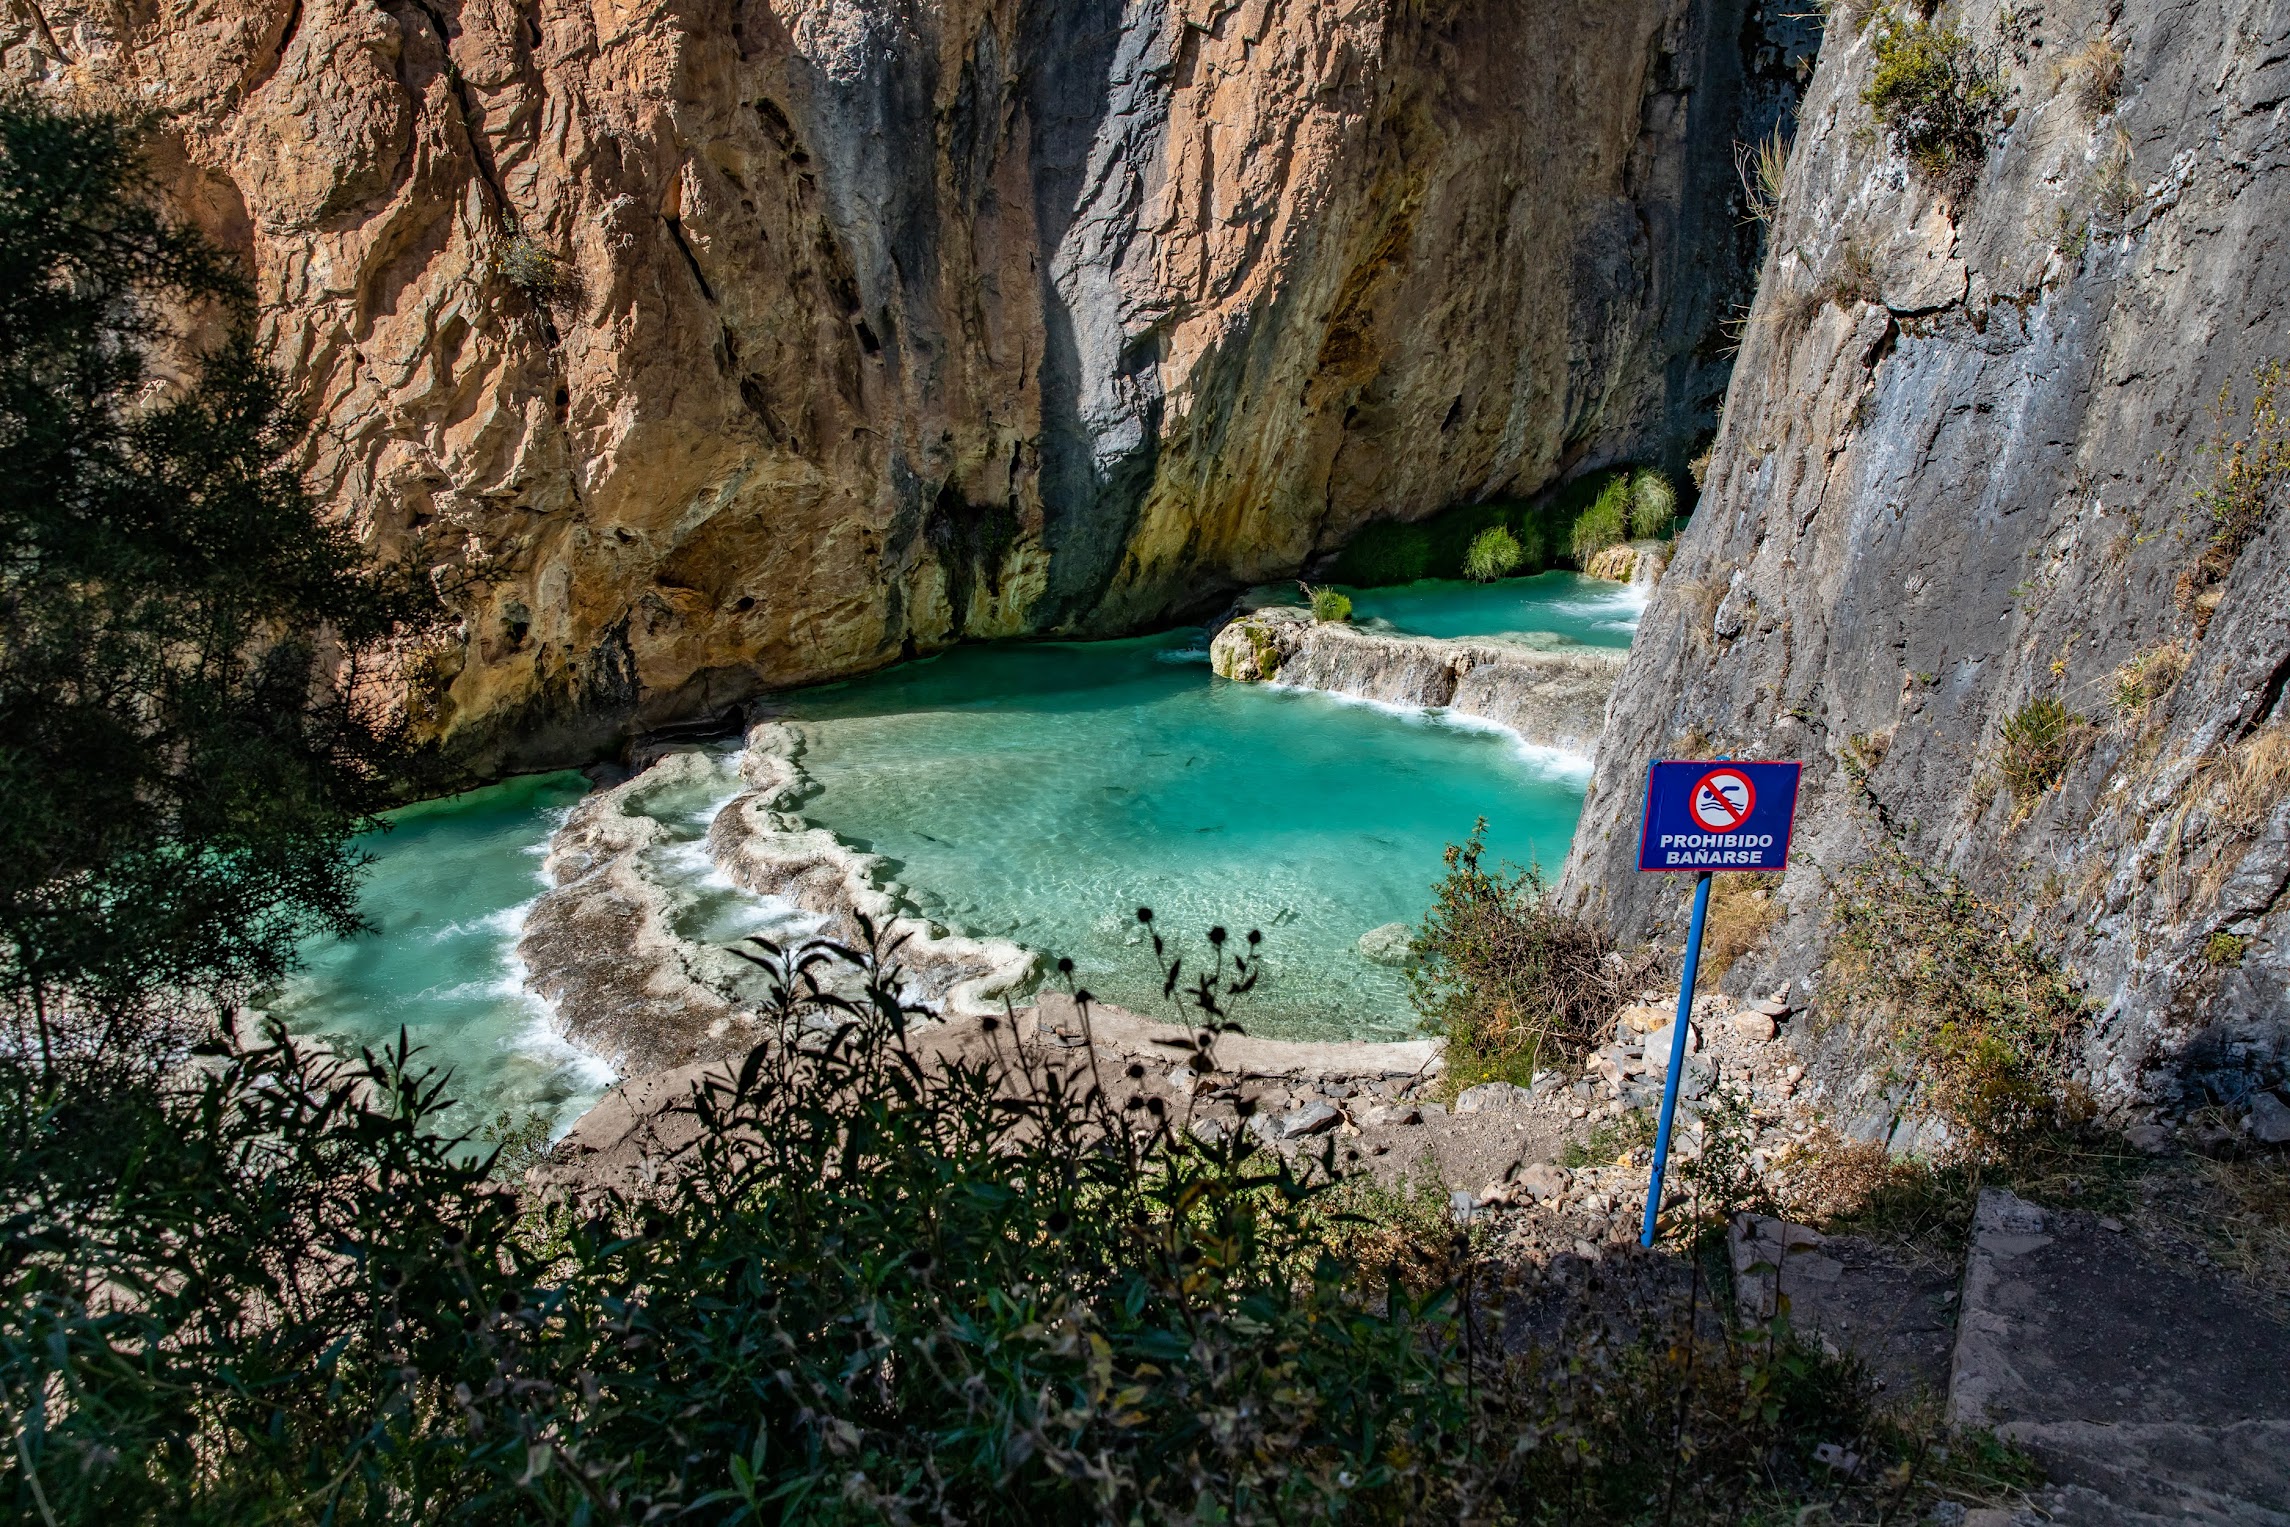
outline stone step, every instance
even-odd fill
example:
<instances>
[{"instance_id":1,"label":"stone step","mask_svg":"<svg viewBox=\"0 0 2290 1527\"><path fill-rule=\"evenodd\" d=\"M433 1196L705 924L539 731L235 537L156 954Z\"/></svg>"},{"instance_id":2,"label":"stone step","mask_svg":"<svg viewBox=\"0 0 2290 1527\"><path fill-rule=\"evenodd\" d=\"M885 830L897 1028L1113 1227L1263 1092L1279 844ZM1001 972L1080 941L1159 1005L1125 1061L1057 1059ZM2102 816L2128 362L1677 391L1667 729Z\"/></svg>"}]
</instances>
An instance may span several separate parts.
<instances>
[{"instance_id":1,"label":"stone step","mask_svg":"<svg viewBox=\"0 0 2290 1527\"><path fill-rule=\"evenodd\" d=\"M1953 1425L1985 1425L2030 1449L2047 1466L2052 1487L2037 1500L2049 1520L2086 1526L2157 1521L2237 1527L2290 1527L2290 1329L2254 1295L2216 1274L2172 1259L2088 1214L2048 1209L1990 1188L1977 1205L1949 1385L1948 1414Z\"/></svg>"}]
</instances>

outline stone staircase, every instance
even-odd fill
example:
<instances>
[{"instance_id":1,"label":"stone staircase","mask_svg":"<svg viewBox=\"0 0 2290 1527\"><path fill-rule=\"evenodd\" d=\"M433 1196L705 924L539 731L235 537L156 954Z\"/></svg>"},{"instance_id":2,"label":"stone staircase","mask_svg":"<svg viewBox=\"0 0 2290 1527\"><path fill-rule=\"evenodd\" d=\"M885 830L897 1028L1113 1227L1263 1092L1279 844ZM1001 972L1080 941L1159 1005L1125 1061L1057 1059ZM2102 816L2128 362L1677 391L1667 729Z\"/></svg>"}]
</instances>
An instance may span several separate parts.
<instances>
[{"instance_id":1,"label":"stone staircase","mask_svg":"<svg viewBox=\"0 0 2290 1527\"><path fill-rule=\"evenodd\" d=\"M2103 1215L2049 1209L1992 1188L1980 1197L1962 1270L1905 1262L1891 1249L1766 1218L1737 1219L1731 1241L1741 1319L1765 1321L1785 1294L1795 1328L1862 1356L1881 1383L1896 1393L1944 1392L1951 1425L1988 1427L2036 1455L2050 1478L2018 1511L1972 1513L1966 1527L2059 1523L2079 1527L2290 1527L2290 1325L2255 1296L2200 1261L2137 1237Z\"/></svg>"}]
</instances>

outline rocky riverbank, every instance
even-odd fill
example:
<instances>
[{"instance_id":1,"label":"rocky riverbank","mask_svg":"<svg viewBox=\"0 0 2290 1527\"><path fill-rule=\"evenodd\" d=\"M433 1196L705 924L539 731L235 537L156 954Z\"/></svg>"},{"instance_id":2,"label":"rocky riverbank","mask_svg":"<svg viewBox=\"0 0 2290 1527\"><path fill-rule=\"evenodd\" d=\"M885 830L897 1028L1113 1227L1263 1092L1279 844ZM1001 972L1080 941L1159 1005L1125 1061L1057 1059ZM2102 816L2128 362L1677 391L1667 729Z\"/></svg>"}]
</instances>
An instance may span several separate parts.
<instances>
[{"instance_id":1,"label":"rocky riverbank","mask_svg":"<svg viewBox=\"0 0 2290 1527\"><path fill-rule=\"evenodd\" d=\"M690 892L661 878L658 852L672 840L669 826L645 810L653 798L667 791L705 786L718 778L719 760L709 752L670 752L629 780L583 799L551 841L543 870L553 887L534 904L518 947L532 987L553 1005L563 1037L608 1061L620 1075L645 1075L743 1053L759 1038L755 1006L763 995L757 968L726 948L679 932L678 915ZM896 941L908 999L949 1017L974 1017L1003 1011L1003 998L1024 995L1037 972L1038 957L1013 943L949 935L882 888L883 864L790 813L812 788L800 766L801 732L775 721L756 728L738 766L746 786L717 809L708 828L707 851L734 886L781 903L788 932L854 941L865 918L885 945Z\"/></svg>"},{"instance_id":2,"label":"rocky riverbank","mask_svg":"<svg viewBox=\"0 0 2290 1527\"><path fill-rule=\"evenodd\" d=\"M1442 709L1504 727L1531 744L1587 756L1596 748L1609 697L1626 661L1623 651L1539 642L1529 638L1437 638L1373 632L1342 622L1318 622L1305 610L1274 606L1241 615L1220 629L1211 643L1211 668L1227 680L1280 683L1398 707Z\"/></svg>"}]
</instances>

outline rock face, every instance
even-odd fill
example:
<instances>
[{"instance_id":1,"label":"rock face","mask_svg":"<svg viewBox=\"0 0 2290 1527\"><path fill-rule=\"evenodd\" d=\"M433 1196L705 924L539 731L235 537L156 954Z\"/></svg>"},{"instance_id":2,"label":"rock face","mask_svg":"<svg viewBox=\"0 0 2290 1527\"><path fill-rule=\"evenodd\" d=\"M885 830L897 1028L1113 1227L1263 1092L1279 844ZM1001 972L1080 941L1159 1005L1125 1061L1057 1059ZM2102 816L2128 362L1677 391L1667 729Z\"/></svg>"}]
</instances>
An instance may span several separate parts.
<instances>
[{"instance_id":1,"label":"rock face","mask_svg":"<svg viewBox=\"0 0 2290 1527\"><path fill-rule=\"evenodd\" d=\"M709 713L758 690L854 672L968 636L1130 628L1296 568L1374 516L1418 516L1455 500L1534 489L1570 467L1647 453L1706 427L1726 362L1708 336L1744 293L1755 242L1738 227L1730 147L1787 110L1816 33L1784 0L1620 0L1590 8L1494 0L672 0L658 7L495 0L236 0L126 8L41 0L0 16L0 74L57 94L157 112L159 169L174 200L252 262L269 346L316 414L312 480L384 550L435 565L467 618L459 637L411 664L416 714L481 770L585 756L629 730Z\"/></svg>"},{"instance_id":2,"label":"rock face","mask_svg":"<svg viewBox=\"0 0 2290 1527\"><path fill-rule=\"evenodd\" d=\"M2290 9L2061 0L2012 12L1973 0L1940 10L2001 60L2009 94L1976 184L1952 207L1907 170L1864 105L1875 41L1868 25L1840 19L1825 40L1702 500L1642 623L1615 701L1561 894L1633 935L1675 938L1686 900L1668 878L1633 873L1643 768L1652 755L1801 758L1807 765L1783 928L1727 978L1741 990L1817 990L1825 880L1860 860L1883 812L1910 852L1958 871L2064 959L2096 1003L2082 1078L2102 1100L2236 1103L2281 1077L2290 1000L2290 601L2290 526L2282 459L2259 471L2251 443L2255 370L2290 351L2290 142L2281 125ZM2239 449L2255 520L2246 543L2220 541L2212 514ZM2029 746L2049 704L2057 749ZM2120 87L2106 89L2106 51L2120 50Z\"/></svg>"},{"instance_id":3,"label":"rock face","mask_svg":"<svg viewBox=\"0 0 2290 1527\"><path fill-rule=\"evenodd\" d=\"M1338 622L1318 623L1305 611L1272 607L1230 621L1211 642L1211 663L1218 676L1245 681L1269 681L1397 706L1441 708L1503 726L1531 744L1588 756L1603 726L1608 697L1625 659L1621 652L1580 646L1549 647L1502 639L1449 639L1376 633Z\"/></svg>"}]
</instances>

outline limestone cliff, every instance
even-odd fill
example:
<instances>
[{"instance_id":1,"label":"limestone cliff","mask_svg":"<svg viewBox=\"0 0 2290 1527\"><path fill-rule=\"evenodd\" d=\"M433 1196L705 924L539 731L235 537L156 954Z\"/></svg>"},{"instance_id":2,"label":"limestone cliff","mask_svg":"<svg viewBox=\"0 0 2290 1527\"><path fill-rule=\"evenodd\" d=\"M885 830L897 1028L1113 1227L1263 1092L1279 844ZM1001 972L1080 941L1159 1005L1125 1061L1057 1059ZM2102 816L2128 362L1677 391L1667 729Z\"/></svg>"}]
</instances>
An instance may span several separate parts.
<instances>
[{"instance_id":1,"label":"limestone cliff","mask_svg":"<svg viewBox=\"0 0 2290 1527\"><path fill-rule=\"evenodd\" d=\"M1458 499L1535 489L1572 465L1646 453L1706 426L1725 363L1708 336L1747 285L1729 145L1784 109L1815 34L1778 0L1619 0L1593 8L1460 0L350 0L4 0L0 52L8 80L157 113L162 169L177 200L252 261L269 343L318 418L313 480L384 549L435 565L467 617L459 637L413 663L420 713L482 769L560 760L763 689L855 671L967 636L1134 627L1300 565L1375 515L1416 516Z\"/></svg>"},{"instance_id":2,"label":"limestone cliff","mask_svg":"<svg viewBox=\"0 0 2290 1527\"><path fill-rule=\"evenodd\" d=\"M1563 891L1633 934L1675 936L1683 887L1631 869L1645 760L1657 754L1802 758L1808 764L1784 927L1731 978L1743 990L1787 980L1818 993L1826 878L1855 863L1880 806L1914 852L1957 870L2064 958L2097 1005L2083 1076L2104 1101L2235 1105L2282 1076L2290 1005L2290 531L2280 419L2251 413L2259 367L2290 352L2290 132L2290 4L2067 0L2006 8L1971 0L1938 9L2001 67L2005 88L1976 180L1952 204L1909 170L1865 105L1875 34L1860 6L1833 12L1701 504L1644 619L1616 698ZM2230 498L2249 512L2233 534L2216 511Z\"/></svg>"}]
</instances>

